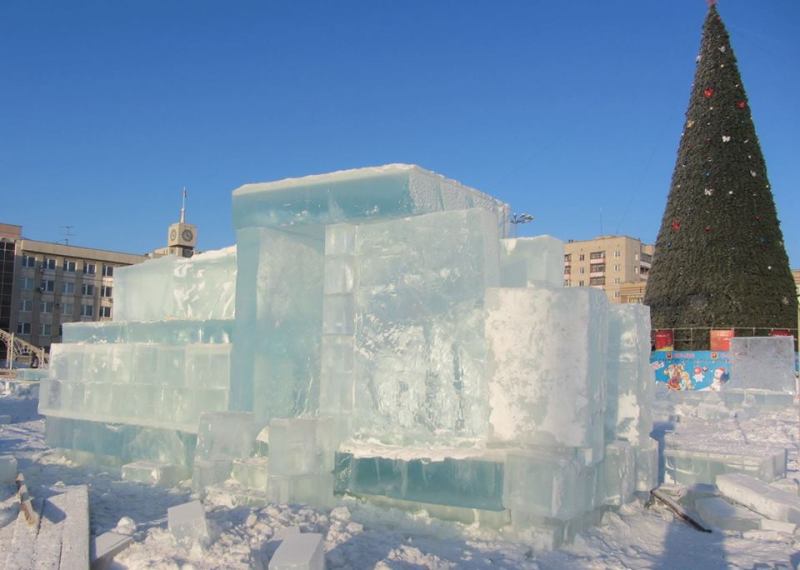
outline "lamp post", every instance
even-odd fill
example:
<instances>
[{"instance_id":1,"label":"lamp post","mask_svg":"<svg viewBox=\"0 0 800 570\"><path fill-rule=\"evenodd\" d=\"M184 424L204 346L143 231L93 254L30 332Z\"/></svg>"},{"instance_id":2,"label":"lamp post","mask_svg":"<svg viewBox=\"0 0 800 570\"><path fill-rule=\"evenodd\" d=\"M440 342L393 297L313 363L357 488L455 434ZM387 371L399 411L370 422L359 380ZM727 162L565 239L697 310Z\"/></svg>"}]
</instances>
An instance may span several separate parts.
<instances>
[{"instance_id":1,"label":"lamp post","mask_svg":"<svg viewBox=\"0 0 800 570\"><path fill-rule=\"evenodd\" d=\"M514 237L517 237L517 226L521 224L531 223L534 219L534 217L527 213L513 213L510 218L510 222L514 228Z\"/></svg>"}]
</instances>

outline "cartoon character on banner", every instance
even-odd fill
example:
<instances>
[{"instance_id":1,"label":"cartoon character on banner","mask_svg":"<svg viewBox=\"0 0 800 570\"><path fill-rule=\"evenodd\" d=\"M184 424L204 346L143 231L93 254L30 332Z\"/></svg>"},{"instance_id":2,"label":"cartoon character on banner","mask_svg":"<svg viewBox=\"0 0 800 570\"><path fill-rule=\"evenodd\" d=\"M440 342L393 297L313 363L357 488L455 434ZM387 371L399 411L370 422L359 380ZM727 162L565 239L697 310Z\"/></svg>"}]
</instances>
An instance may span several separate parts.
<instances>
[{"instance_id":1,"label":"cartoon character on banner","mask_svg":"<svg viewBox=\"0 0 800 570\"><path fill-rule=\"evenodd\" d=\"M675 391L692 390L692 383L689 374L685 369L683 363L673 363L665 369L665 373L668 379L667 384L668 389Z\"/></svg>"},{"instance_id":2,"label":"cartoon character on banner","mask_svg":"<svg viewBox=\"0 0 800 570\"><path fill-rule=\"evenodd\" d=\"M716 391L720 391L723 385L728 381L729 377L727 371L723 368L720 367L715 369L713 373L713 377L711 386L711 390Z\"/></svg>"},{"instance_id":3,"label":"cartoon character on banner","mask_svg":"<svg viewBox=\"0 0 800 570\"><path fill-rule=\"evenodd\" d=\"M703 384L705 380L705 373L709 369L706 367L698 367L700 366L694 368L694 375L691 377L694 382L694 386L696 387Z\"/></svg>"}]
</instances>

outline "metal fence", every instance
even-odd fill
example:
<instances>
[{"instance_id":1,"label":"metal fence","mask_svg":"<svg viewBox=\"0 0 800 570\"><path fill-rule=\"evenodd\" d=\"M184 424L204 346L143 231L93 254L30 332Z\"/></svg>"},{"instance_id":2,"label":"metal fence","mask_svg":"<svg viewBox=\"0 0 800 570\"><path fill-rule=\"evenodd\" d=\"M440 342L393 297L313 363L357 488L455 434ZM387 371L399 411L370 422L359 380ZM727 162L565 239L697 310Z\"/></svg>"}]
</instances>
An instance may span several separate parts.
<instances>
[{"instance_id":1,"label":"metal fence","mask_svg":"<svg viewBox=\"0 0 800 570\"><path fill-rule=\"evenodd\" d=\"M734 336L739 337L762 336L786 336L778 333L787 333L794 337L795 352L798 351L798 328L758 327L678 327L680 328L655 329L651 330L651 344L654 351L656 347L656 331L672 331L673 341L673 347L674 351L689 350L710 350L711 330L734 330Z\"/></svg>"}]
</instances>

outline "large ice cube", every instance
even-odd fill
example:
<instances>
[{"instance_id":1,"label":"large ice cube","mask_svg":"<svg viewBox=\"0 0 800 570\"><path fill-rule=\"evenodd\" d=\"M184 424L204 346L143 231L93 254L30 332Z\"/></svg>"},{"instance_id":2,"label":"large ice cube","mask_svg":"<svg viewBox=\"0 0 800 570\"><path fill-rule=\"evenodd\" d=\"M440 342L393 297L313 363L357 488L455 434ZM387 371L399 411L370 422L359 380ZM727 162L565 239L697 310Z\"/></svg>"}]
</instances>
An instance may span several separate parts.
<instances>
[{"instance_id":1,"label":"large ice cube","mask_svg":"<svg viewBox=\"0 0 800 570\"><path fill-rule=\"evenodd\" d=\"M795 382L795 364L794 341L792 337L775 336L777 337L734 337L731 341L730 359L731 363L731 378L726 387L733 388L754 388L786 393L794 393L796 389Z\"/></svg>"},{"instance_id":2,"label":"large ice cube","mask_svg":"<svg viewBox=\"0 0 800 570\"><path fill-rule=\"evenodd\" d=\"M605 401L606 336L607 302L602 292L596 289L580 288L563 289L536 287L523 289L489 288L486 293L486 336L489 346L489 393L491 437L494 441L517 445L521 443L591 448L597 451L595 460L602 458L603 438L602 426Z\"/></svg>"},{"instance_id":3,"label":"large ice cube","mask_svg":"<svg viewBox=\"0 0 800 570\"><path fill-rule=\"evenodd\" d=\"M159 321L169 319L231 319L234 315L236 268L236 247L230 247L226 249L206 252L187 259L173 256L167 256L131 266L118 269L115 276L115 321Z\"/></svg>"},{"instance_id":4,"label":"large ice cube","mask_svg":"<svg viewBox=\"0 0 800 570\"><path fill-rule=\"evenodd\" d=\"M265 183L244 185L233 192L233 214L234 226L237 230L247 227L302 227L306 232L310 228L343 222L418 215L440 211L481 208L493 213L501 237L505 237L508 225L508 206L495 198L414 165L393 164L379 167L363 168Z\"/></svg>"},{"instance_id":5,"label":"large ice cube","mask_svg":"<svg viewBox=\"0 0 800 570\"><path fill-rule=\"evenodd\" d=\"M770 519L780 521L800 524L800 497L775 488L762 481L744 474L736 473L719 475L716 483L722 494L734 501Z\"/></svg>"},{"instance_id":6,"label":"large ice cube","mask_svg":"<svg viewBox=\"0 0 800 570\"><path fill-rule=\"evenodd\" d=\"M525 287L535 284L559 287L563 286L563 256L564 249L563 242L550 236L545 235L528 238L501 239L501 287Z\"/></svg>"}]
</instances>

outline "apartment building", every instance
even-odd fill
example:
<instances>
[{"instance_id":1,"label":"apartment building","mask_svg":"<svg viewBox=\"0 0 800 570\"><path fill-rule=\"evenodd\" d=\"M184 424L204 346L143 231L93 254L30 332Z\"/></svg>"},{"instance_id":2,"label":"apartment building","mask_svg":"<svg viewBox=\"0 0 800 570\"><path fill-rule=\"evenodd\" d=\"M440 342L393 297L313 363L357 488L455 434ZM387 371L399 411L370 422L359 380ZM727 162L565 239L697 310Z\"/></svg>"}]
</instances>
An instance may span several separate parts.
<instances>
[{"instance_id":1,"label":"apartment building","mask_svg":"<svg viewBox=\"0 0 800 570\"><path fill-rule=\"evenodd\" d=\"M617 303L642 301L647 277L651 264L655 246L643 244L640 240L626 236L601 236L594 239L582 241L570 240L564 245L564 286L577 287L585 286L603 289L611 302Z\"/></svg>"},{"instance_id":2,"label":"apartment building","mask_svg":"<svg viewBox=\"0 0 800 570\"><path fill-rule=\"evenodd\" d=\"M52 342L61 342L61 324L66 322L110 320L113 314L114 272L116 268L142 262L147 256L25 239L18 234L14 240L12 282L9 317L4 329L39 347L48 348ZM7 267L4 263L0 269L3 279L7 273ZM5 248L12 240L6 239Z\"/></svg>"}]
</instances>

